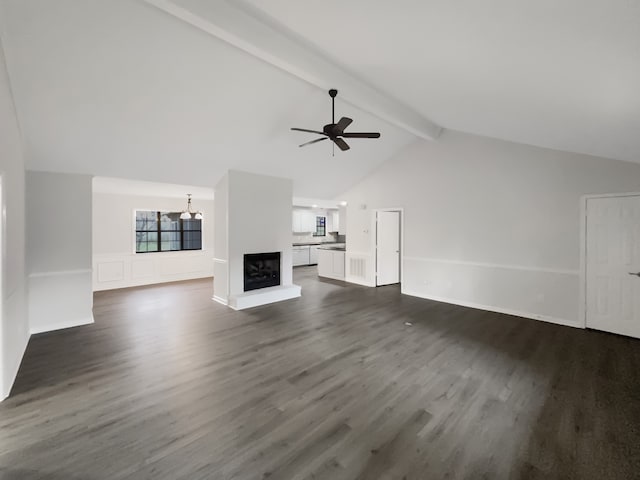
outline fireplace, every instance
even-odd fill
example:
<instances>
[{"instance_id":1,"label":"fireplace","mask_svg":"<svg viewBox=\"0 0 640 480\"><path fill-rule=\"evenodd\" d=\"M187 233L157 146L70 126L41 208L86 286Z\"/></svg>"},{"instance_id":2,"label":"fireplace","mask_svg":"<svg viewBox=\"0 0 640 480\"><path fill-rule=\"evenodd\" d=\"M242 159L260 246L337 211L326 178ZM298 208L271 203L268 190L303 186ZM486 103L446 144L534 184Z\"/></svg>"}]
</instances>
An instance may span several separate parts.
<instances>
[{"instance_id":1,"label":"fireplace","mask_svg":"<svg viewBox=\"0 0 640 480\"><path fill-rule=\"evenodd\" d=\"M274 286L280 285L280 252L274 252L270 253L244 254L244 292Z\"/></svg>"}]
</instances>

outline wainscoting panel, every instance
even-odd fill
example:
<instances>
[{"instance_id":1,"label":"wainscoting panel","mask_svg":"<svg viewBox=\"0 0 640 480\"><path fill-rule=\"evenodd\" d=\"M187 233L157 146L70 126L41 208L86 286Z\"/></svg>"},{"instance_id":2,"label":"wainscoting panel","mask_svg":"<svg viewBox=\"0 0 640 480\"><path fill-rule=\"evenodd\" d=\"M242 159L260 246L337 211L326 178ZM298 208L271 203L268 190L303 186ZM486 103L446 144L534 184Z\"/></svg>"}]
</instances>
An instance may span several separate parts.
<instances>
[{"instance_id":1,"label":"wainscoting panel","mask_svg":"<svg viewBox=\"0 0 640 480\"><path fill-rule=\"evenodd\" d=\"M523 266L454 261L413 257L405 257L403 265L404 273L402 292L409 295L486 310L504 313L576 327L584 327L579 318L579 271L537 268Z\"/></svg>"},{"instance_id":2,"label":"wainscoting panel","mask_svg":"<svg viewBox=\"0 0 640 480\"><path fill-rule=\"evenodd\" d=\"M124 262L120 260L121 261L112 261L99 263L97 266L97 277L99 282L113 282L122 281L124 278Z\"/></svg>"},{"instance_id":3,"label":"wainscoting panel","mask_svg":"<svg viewBox=\"0 0 640 480\"><path fill-rule=\"evenodd\" d=\"M133 260L131 263L131 279L138 279L154 277L156 273L155 268L155 262L151 260Z\"/></svg>"},{"instance_id":4,"label":"wainscoting panel","mask_svg":"<svg viewBox=\"0 0 640 480\"><path fill-rule=\"evenodd\" d=\"M160 276L167 276L187 274L196 273L200 272L203 268L202 262L203 258L199 256L178 256L174 257L169 257L158 263L160 270ZM207 261L211 262L210 257Z\"/></svg>"},{"instance_id":5,"label":"wainscoting panel","mask_svg":"<svg viewBox=\"0 0 640 480\"><path fill-rule=\"evenodd\" d=\"M93 291L97 291L160 283L208 277L213 276L213 267L212 252L208 250L200 251L163 252L155 253L133 254L93 255Z\"/></svg>"}]
</instances>

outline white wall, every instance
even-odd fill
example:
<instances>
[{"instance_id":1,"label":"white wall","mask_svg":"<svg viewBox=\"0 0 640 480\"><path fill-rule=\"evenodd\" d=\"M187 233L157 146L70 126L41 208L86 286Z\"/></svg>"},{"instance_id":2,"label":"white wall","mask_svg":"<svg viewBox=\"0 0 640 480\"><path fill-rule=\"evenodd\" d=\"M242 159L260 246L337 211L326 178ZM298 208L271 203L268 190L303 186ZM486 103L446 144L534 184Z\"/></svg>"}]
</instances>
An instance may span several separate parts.
<instances>
[{"instance_id":1,"label":"white wall","mask_svg":"<svg viewBox=\"0 0 640 480\"><path fill-rule=\"evenodd\" d=\"M374 284L373 260L375 229L373 208L404 207L403 293L572 325L579 325L580 219L580 196L587 194L640 191L640 165L522 145L447 130L438 142L418 142L403 151L343 196L348 200L347 280L370 285ZM362 276L354 270L362 267Z\"/></svg>"},{"instance_id":2,"label":"white wall","mask_svg":"<svg viewBox=\"0 0 640 480\"><path fill-rule=\"evenodd\" d=\"M0 342L0 400L7 396L12 386L29 338L29 332L26 297L25 240L25 173L21 135L14 107L12 95L6 67L3 47L0 41L0 174L2 178L2 200L3 210L0 217L2 236L0 240L2 247L2 276Z\"/></svg>"},{"instance_id":3,"label":"white wall","mask_svg":"<svg viewBox=\"0 0 640 480\"><path fill-rule=\"evenodd\" d=\"M192 198L193 209L203 213L203 250L194 251L164 252L135 254L135 210L154 210L179 212L186 209L187 198L129 195L119 194L93 193L93 287L95 291L199 278L211 277L213 273L213 244L214 240L213 221L214 201Z\"/></svg>"},{"instance_id":4,"label":"white wall","mask_svg":"<svg viewBox=\"0 0 640 480\"><path fill-rule=\"evenodd\" d=\"M92 311L93 301L91 278L92 233L91 228L92 204L92 177L85 175L65 174L28 171L26 180L27 192L27 264L29 284L29 321L31 334L92 323L93 319Z\"/></svg>"}]
</instances>

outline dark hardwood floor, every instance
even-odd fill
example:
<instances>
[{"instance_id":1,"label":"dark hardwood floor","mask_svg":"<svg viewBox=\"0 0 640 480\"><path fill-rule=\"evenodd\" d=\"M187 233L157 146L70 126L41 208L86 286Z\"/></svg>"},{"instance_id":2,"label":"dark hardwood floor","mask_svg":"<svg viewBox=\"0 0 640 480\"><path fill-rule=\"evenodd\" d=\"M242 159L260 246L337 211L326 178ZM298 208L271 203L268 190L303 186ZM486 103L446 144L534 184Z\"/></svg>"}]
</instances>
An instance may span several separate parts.
<instances>
[{"instance_id":1,"label":"dark hardwood floor","mask_svg":"<svg viewBox=\"0 0 640 480\"><path fill-rule=\"evenodd\" d=\"M303 286L303 298L236 313L211 301L211 279L99 293L95 294L95 325L33 336L11 397L0 405L0 479L81 480L186 479L576 479L640 479L640 341L593 331L584 331L403 296L397 287L369 288L318 280L312 267L294 270L295 281Z\"/></svg>"}]
</instances>

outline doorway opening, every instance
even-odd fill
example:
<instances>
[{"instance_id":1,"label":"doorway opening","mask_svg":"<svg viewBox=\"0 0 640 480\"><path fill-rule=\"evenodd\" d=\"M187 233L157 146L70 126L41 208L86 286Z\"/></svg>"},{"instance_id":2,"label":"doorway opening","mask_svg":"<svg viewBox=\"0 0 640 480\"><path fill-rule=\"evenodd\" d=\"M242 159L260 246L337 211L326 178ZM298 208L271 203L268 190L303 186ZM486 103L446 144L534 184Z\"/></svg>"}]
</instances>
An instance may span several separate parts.
<instances>
[{"instance_id":1,"label":"doorway opening","mask_svg":"<svg viewBox=\"0 0 640 480\"><path fill-rule=\"evenodd\" d=\"M400 208L376 209L376 235L375 239L376 245L376 264L375 285L379 286L397 284L402 282L403 230L403 209Z\"/></svg>"},{"instance_id":2,"label":"doorway opening","mask_svg":"<svg viewBox=\"0 0 640 480\"><path fill-rule=\"evenodd\" d=\"M640 193L627 194L597 195L584 197L584 217L582 260L583 295L585 300L581 302L584 315L585 327L622 335L640 338Z\"/></svg>"}]
</instances>

